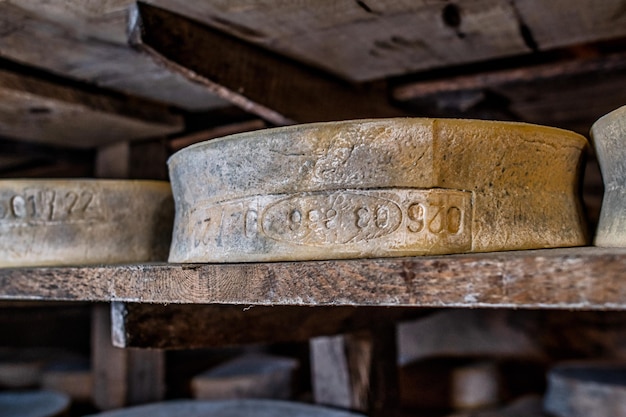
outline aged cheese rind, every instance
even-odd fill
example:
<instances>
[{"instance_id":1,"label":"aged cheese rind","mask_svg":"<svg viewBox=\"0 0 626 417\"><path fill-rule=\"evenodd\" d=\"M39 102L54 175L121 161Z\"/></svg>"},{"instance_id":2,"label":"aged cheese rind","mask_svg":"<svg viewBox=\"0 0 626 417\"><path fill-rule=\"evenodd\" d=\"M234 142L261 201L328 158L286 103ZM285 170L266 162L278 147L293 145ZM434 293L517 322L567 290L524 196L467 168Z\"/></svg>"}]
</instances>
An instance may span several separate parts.
<instances>
[{"instance_id":1,"label":"aged cheese rind","mask_svg":"<svg viewBox=\"0 0 626 417\"><path fill-rule=\"evenodd\" d=\"M626 131L626 105L604 116L594 123L591 129L591 136L600 167L605 187L604 196L597 230L594 241L595 245L605 247L626 247Z\"/></svg>"},{"instance_id":2,"label":"aged cheese rind","mask_svg":"<svg viewBox=\"0 0 626 417\"><path fill-rule=\"evenodd\" d=\"M178 152L168 161L176 206L176 216L169 262L238 262L421 255L583 245L586 241L584 223L577 194L581 154L587 143L582 136L558 129L516 123L435 119L381 119L302 125L241 134L195 145Z\"/></svg>"},{"instance_id":3,"label":"aged cheese rind","mask_svg":"<svg viewBox=\"0 0 626 417\"><path fill-rule=\"evenodd\" d=\"M126 263L165 260L169 246L173 215L173 202L168 182L152 181L85 180L5 180L0 183L0 267Z\"/></svg>"}]
</instances>

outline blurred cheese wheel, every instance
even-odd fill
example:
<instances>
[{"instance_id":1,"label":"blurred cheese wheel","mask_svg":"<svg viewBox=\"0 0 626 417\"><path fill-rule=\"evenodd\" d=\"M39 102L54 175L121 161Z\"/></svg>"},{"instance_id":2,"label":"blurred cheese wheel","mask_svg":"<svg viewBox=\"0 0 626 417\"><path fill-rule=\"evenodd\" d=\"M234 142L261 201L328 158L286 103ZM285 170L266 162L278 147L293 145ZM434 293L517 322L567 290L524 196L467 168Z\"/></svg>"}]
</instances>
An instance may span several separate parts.
<instances>
[{"instance_id":1,"label":"blurred cheese wheel","mask_svg":"<svg viewBox=\"0 0 626 417\"><path fill-rule=\"evenodd\" d=\"M68 409L70 405L70 401L67 395L52 391L25 391L21 392L0 392L0 415L4 417L53 417L63 415Z\"/></svg>"},{"instance_id":2,"label":"blurred cheese wheel","mask_svg":"<svg viewBox=\"0 0 626 417\"><path fill-rule=\"evenodd\" d=\"M221 417L345 417L363 417L362 415L323 407L291 402L268 400L240 400L206 401L178 400L105 412L96 415L100 417Z\"/></svg>"},{"instance_id":3,"label":"blurred cheese wheel","mask_svg":"<svg viewBox=\"0 0 626 417\"><path fill-rule=\"evenodd\" d=\"M121 263L166 260L169 247L173 215L173 205L170 186L167 182L153 181L85 180L2 180L0 186L0 267Z\"/></svg>"},{"instance_id":4,"label":"blurred cheese wheel","mask_svg":"<svg viewBox=\"0 0 626 417\"><path fill-rule=\"evenodd\" d=\"M594 242L596 246L611 247L626 247L626 105L602 117L594 123L591 129L591 136L599 163L605 187L599 222Z\"/></svg>"}]
</instances>

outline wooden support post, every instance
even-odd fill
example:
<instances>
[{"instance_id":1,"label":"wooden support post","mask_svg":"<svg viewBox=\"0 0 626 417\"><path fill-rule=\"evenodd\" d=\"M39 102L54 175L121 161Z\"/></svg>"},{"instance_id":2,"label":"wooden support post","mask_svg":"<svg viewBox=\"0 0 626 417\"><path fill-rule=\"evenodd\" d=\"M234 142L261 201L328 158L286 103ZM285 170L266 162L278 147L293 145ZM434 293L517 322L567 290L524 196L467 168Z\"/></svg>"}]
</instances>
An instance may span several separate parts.
<instances>
[{"instance_id":1,"label":"wooden support post","mask_svg":"<svg viewBox=\"0 0 626 417\"><path fill-rule=\"evenodd\" d=\"M121 349L113 346L111 336L111 313L108 305L95 305L93 311L92 336L92 358L94 374L93 396L95 405L104 410L122 407L126 405L131 405L157 401L163 399L164 391L164 351L154 350Z\"/></svg>"},{"instance_id":2,"label":"wooden support post","mask_svg":"<svg viewBox=\"0 0 626 417\"><path fill-rule=\"evenodd\" d=\"M370 388L371 396L369 400L370 408L370 415L373 417L392 417L398 414L399 406L399 392L398 371L397 348L397 331L395 323L383 321L377 318L375 325L372 331L372 359L370 373L370 378L371 384Z\"/></svg>"},{"instance_id":3,"label":"wooden support post","mask_svg":"<svg viewBox=\"0 0 626 417\"><path fill-rule=\"evenodd\" d=\"M368 334L361 333L328 337L317 337L310 341L312 383L315 402L320 404L361 411L369 410L370 369L372 362L372 343Z\"/></svg>"},{"instance_id":4,"label":"wooden support post","mask_svg":"<svg viewBox=\"0 0 626 417\"><path fill-rule=\"evenodd\" d=\"M391 321L375 323L371 332L316 338L310 341L312 375L314 396L316 403L366 412L373 416L394 416L399 408L399 395L396 344L396 325Z\"/></svg>"}]
</instances>

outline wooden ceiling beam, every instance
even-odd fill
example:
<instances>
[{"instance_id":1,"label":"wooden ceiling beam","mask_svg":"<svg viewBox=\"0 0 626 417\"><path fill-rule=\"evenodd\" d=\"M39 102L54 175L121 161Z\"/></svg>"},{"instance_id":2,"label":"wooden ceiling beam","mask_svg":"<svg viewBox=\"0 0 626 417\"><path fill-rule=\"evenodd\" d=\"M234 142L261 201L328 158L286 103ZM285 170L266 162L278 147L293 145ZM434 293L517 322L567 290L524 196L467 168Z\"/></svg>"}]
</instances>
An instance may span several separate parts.
<instances>
[{"instance_id":1,"label":"wooden ceiling beam","mask_svg":"<svg viewBox=\"0 0 626 417\"><path fill-rule=\"evenodd\" d=\"M194 111L202 111L228 105L205 89L177 73L160 66L149 57L129 47L126 39L118 39L126 30L126 6L122 0L116 13L88 17L73 12L85 8L84 3L51 1L44 3L28 1L23 2L0 1L0 57L31 66L41 68L58 75L94 84L98 86L157 101ZM90 3L89 7L107 7Z\"/></svg>"},{"instance_id":2,"label":"wooden ceiling beam","mask_svg":"<svg viewBox=\"0 0 626 417\"><path fill-rule=\"evenodd\" d=\"M155 137L162 136L182 130L184 125L182 118L171 113L166 106L140 99L131 98L102 91L55 83L33 76L0 69L0 136L54 145L81 148L89 148L111 142Z\"/></svg>"},{"instance_id":3,"label":"wooden ceiling beam","mask_svg":"<svg viewBox=\"0 0 626 417\"><path fill-rule=\"evenodd\" d=\"M626 83L626 52L619 51L611 53L552 60L544 63L496 70L483 70L469 75L466 68L459 68L460 74L450 76L450 70L445 78L424 78L408 82L400 82L392 88L391 96L408 111L431 117L451 117L511 120L547 125L568 129L586 135L593 122L603 115L626 103L626 90L615 87Z\"/></svg>"},{"instance_id":4,"label":"wooden ceiling beam","mask_svg":"<svg viewBox=\"0 0 626 417\"><path fill-rule=\"evenodd\" d=\"M138 50L149 53L164 66L204 86L207 90L228 101L277 125L283 125L298 122L309 122L374 117L387 117L407 115L388 103L386 86L382 84L356 86L265 49L260 48L182 16L144 3L138 3L135 16L131 20L131 41Z\"/></svg>"}]
</instances>

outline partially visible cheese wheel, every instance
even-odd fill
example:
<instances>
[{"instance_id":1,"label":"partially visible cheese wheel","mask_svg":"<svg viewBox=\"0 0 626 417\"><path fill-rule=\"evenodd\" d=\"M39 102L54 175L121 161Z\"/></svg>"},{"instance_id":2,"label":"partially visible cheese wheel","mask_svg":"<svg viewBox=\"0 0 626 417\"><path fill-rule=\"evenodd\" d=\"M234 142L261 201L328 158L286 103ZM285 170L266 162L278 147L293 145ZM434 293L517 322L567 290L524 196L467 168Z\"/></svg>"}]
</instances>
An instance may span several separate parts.
<instances>
[{"instance_id":1,"label":"partially visible cheese wheel","mask_svg":"<svg viewBox=\"0 0 626 417\"><path fill-rule=\"evenodd\" d=\"M0 267L123 263L166 260L169 247L173 217L173 202L168 182L151 181L95 180L2 180L0 186Z\"/></svg>"},{"instance_id":2,"label":"partially visible cheese wheel","mask_svg":"<svg viewBox=\"0 0 626 417\"><path fill-rule=\"evenodd\" d=\"M90 417L204 417L329 417L364 417L364 415L325 407L293 402L270 400L241 399L237 400L207 401L177 400L132 407L95 414Z\"/></svg>"},{"instance_id":3,"label":"partially visible cheese wheel","mask_svg":"<svg viewBox=\"0 0 626 417\"><path fill-rule=\"evenodd\" d=\"M467 120L410 118L353 121L309 124L251 132L193 145L174 154L168 161L177 213L169 262L238 262L423 255L539 248L582 245L586 243L585 226L577 193L582 152L587 145L587 140L578 134L558 129L520 123Z\"/></svg>"},{"instance_id":4,"label":"partially visible cheese wheel","mask_svg":"<svg viewBox=\"0 0 626 417\"><path fill-rule=\"evenodd\" d=\"M626 105L602 117L593 124L590 132L602 174L605 187L599 222L594 242L596 246L609 247L626 247Z\"/></svg>"},{"instance_id":5,"label":"partially visible cheese wheel","mask_svg":"<svg viewBox=\"0 0 626 417\"><path fill-rule=\"evenodd\" d=\"M0 415L4 417L52 417L66 415L70 405L70 400L67 395L53 391L17 391L15 392L8 391L4 392L0 392Z\"/></svg>"},{"instance_id":6,"label":"partially visible cheese wheel","mask_svg":"<svg viewBox=\"0 0 626 417\"><path fill-rule=\"evenodd\" d=\"M548 377L548 386L544 401L544 410L556 417L582 417L599 416L626 417L626 367L624 363L614 362L604 362L580 361L559 364L550 371Z\"/></svg>"}]
</instances>

